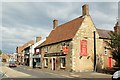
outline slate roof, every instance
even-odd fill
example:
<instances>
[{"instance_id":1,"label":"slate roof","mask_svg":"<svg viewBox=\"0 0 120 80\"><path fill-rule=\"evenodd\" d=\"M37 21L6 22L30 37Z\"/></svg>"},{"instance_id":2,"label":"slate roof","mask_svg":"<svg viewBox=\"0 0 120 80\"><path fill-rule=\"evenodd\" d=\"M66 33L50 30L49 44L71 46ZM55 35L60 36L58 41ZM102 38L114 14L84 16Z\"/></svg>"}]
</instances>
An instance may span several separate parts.
<instances>
[{"instance_id":1,"label":"slate roof","mask_svg":"<svg viewBox=\"0 0 120 80\"><path fill-rule=\"evenodd\" d=\"M97 29L98 35L99 33L99 38L110 38L110 35L109 35L112 31L109 30Z\"/></svg>"}]
</instances>

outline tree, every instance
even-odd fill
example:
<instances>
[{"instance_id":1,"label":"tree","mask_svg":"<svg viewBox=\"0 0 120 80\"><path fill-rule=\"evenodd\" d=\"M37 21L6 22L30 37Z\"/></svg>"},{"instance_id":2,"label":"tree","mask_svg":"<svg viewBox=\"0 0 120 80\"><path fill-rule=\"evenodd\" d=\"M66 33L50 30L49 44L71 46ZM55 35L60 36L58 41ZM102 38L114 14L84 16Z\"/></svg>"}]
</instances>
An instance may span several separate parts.
<instances>
[{"instance_id":1,"label":"tree","mask_svg":"<svg viewBox=\"0 0 120 80\"><path fill-rule=\"evenodd\" d=\"M111 45L112 56L113 58L116 62L116 66L119 67L120 67L120 33L115 32L111 32L110 36L111 40L110 47Z\"/></svg>"},{"instance_id":2,"label":"tree","mask_svg":"<svg viewBox=\"0 0 120 80\"><path fill-rule=\"evenodd\" d=\"M0 54L1 56L2 52L0 49Z\"/></svg>"}]
</instances>

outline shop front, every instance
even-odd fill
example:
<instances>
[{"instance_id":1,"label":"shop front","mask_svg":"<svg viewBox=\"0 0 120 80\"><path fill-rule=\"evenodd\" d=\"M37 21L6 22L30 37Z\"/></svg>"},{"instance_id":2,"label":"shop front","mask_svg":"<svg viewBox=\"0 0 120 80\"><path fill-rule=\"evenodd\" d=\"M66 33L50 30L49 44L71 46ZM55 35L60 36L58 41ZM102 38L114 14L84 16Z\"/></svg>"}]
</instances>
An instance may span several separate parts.
<instances>
[{"instance_id":1,"label":"shop front","mask_svg":"<svg viewBox=\"0 0 120 80\"><path fill-rule=\"evenodd\" d=\"M33 68L41 68L41 55L39 54L35 54L37 55L33 55L32 59L33 57Z\"/></svg>"},{"instance_id":2,"label":"shop front","mask_svg":"<svg viewBox=\"0 0 120 80\"><path fill-rule=\"evenodd\" d=\"M63 69L65 69L66 65L66 54L65 54L62 52L58 52L54 53L46 53L44 56L44 68L48 68L52 70Z\"/></svg>"}]
</instances>

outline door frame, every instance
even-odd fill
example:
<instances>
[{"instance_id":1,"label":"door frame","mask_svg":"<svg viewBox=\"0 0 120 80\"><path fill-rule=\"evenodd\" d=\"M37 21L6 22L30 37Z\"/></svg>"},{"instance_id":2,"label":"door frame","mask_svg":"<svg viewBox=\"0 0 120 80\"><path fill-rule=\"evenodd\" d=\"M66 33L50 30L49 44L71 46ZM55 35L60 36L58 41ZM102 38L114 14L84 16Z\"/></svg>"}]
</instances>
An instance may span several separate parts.
<instances>
[{"instance_id":1,"label":"door frame","mask_svg":"<svg viewBox=\"0 0 120 80\"><path fill-rule=\"evenodd\" d=\"M51 57L52 58L52 70L56 70L56 57ZM55 62L54 61L55 60ZM54 64L55 63L55 64Z\"/></svg>"}]
</instances>

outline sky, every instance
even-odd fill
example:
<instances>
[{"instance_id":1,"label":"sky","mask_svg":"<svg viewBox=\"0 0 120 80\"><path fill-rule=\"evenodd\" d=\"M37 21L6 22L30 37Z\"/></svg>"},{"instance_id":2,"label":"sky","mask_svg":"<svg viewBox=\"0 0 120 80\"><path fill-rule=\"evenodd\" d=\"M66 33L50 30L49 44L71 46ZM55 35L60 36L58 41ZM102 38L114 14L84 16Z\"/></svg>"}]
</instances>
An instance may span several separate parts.
<instances>
[{"instance_id":1,"label":"sky","mask_svg":"<svg viewBox=\"0 0 120 80\"><path fill-rule=\"evenodd\" d=\"M14 53L17 46L20 46L27 42L31 40L35 40L36 36L41 36L42 38L46 38L49 34L50 32L53 28L53 20L56 19L59 21L59 25L81 16L82 10L82 5L87 3L89 6L89 11L93 21L96 27L101 29L112 30L117 20L118 14L118 2L2 2L2 4L0 4L0 7L2 7L2 9L0 9L0 33L1 31L0 38L0 49L2 49L2 52L5 53Z\"/></svg>"},{"instance_id":2,"label":"sky","mask_svg":"<svg viewBox=\"0 0 120 80\"><path fill-rule=\"evenodd\" d=\"M120 24L120 2L119 0L118 7L118 20Z\"/></svg>"}]
</instances>

